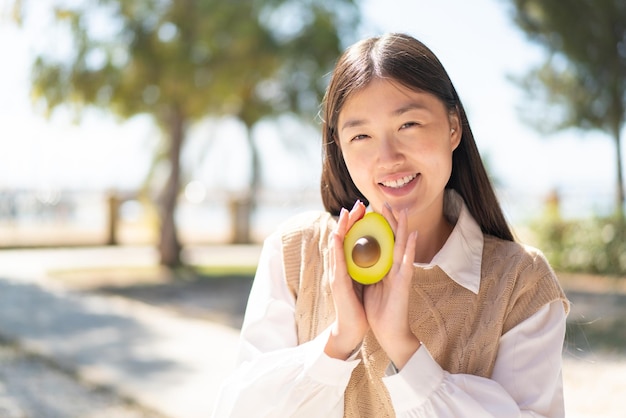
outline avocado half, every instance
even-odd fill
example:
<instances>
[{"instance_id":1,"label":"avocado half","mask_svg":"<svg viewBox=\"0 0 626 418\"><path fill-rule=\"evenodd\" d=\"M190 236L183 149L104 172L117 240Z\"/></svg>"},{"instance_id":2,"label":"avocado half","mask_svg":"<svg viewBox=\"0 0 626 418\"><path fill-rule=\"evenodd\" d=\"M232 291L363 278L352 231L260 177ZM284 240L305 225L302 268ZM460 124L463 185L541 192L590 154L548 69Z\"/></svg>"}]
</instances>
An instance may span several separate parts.
<instances>
[{"instance_id":1,"label":"avocado half","mask_svg":"<svg viewBox=\"0 0 626 418\"><path fill-rule=\"evenodd\" d=\"M391 267L393 260L394 234L387 220L380 214L373 212L368 212L349 229L344 240L344 251L348 273L356 281L365 285L377 283L387 274Z\"/></svg>"}]
</instances>

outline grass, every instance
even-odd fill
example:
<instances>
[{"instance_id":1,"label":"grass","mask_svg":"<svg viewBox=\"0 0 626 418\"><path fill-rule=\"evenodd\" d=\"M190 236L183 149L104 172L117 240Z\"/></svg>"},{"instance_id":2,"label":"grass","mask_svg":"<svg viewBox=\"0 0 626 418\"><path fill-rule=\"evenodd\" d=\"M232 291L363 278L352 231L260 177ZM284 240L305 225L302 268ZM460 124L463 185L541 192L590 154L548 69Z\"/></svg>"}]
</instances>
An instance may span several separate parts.
<instances>
[{"instance_id":1,"label":"grass","mask_svg":"<svg viewBox=\"0 0 626 418\"><path fill-rule=\"evenodd\" d=\"M212 265L184 266L172 269L157 265L148 265L146 266L107 266L91 268L58 269L48 271L49 277L72 288L86 290L101 287L118 287L144 285L153 285L170 283L178 281L217 280L243 278L253 278L256 266Z\"/></svg>"},{"instance_id":2,"label":"grass","mask_svg":"<svg viewBox=\"0 0 626 418\"><path fill-rule=\"evenodd\" d=\"M244 266L222 265L224 266L216 265L212 265L208 266L193 266L194 271L202 277L208 279L217 277L232 276L254 276L256 270L256 266Z\"/></svg>"}]
</instances>

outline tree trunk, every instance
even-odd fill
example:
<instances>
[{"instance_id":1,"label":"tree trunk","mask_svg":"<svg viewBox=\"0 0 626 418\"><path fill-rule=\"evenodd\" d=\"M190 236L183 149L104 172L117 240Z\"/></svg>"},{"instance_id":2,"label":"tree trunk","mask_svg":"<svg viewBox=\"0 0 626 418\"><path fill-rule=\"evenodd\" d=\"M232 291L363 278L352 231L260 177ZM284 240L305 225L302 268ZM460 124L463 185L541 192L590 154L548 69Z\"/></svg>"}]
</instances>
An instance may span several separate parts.
<instances>
[{"instance_id":1,"label":"tree trunk","mask_svg":"<svg viewBox=\"0 0 626 418\"><path fill-rule=\"evenodd\" d=\"M614 137L616 145L617 163L616 207L616 215L619 221L622 222L624 221L624 208L625 198L624 181L623 174L622 157L620 132L620 128L621 122L614 129Z\"/></svg>"},{"instance_id":2,"label":"tree trunk","mask_svg":"<svg viewBox=\"0 0 626 418\"><path fill-rule=\"evenodd\" d=\"M119 214L120 200L115 191L109 191L106 196L107 204L107 232L106 245L110 245L112 246L118 244L117 231L119 220Z\"/></svg>"},{"instance_id":3,"label":"tree trunk","mask_svg":"<svg viewBox=\"0 0 626 418\"><path fill-rule=\"evenodd\" d=\"M249 187L245 196L234 199L230 203L230 209L231 223L233 224L231 242L235 244L246 244L252 242L251 226L253 222L251 218L257 205L258 195L260 184L260 159L252 137L252 127L244 122L246 129L246 137L251 155L251 177Z\"/></svg>"},{"instance_id":4,"label":"tree trunk","mask_svg":"<svg viewBox=\"0 0 626 418\"><path fill-rule=\"evenodd\" d=\"M181 264L180 256L181 246L178 236L175 219L175 215L180 185L180 155L185 133L184 130L185 119L178 108L173 108L169 119L170 141L168 153L168 158L170 166L170 174L163 191L160 202L161 225L159 246L160 262L162 266L175 267Z\"/></svg>"},{"instance_id":5,"label":"tree trunk","mask_svg":"<svg viewBox=\"0 0 626 418\"><path fill-rule=\"evenodd\" d=\"M233 197L229 202L229 210L231 221L231 235L230 242L233 244L247 244L251 242L251 230L250 226L251 218L251 201L248 193L244 197Z\"/></svg>"}]
</instances>

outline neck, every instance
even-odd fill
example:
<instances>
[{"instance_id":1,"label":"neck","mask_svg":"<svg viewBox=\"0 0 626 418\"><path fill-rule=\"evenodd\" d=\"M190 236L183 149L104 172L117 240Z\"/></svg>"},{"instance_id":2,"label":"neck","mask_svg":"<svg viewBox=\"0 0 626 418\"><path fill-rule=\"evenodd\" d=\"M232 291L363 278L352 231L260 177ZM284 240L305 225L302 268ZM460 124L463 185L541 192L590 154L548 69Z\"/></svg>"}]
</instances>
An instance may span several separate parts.
<instances>
[{"instance_id":1,"label":"neck","mask_svg":"<svg viewBox=\"0 0 626 418\"><path fill-rule=\"evenodd\" d=\"M418 227L418 236L416 244L415 257L414 261L421 263L430 263L434 257L442 248L453 230L454 226L448 222L444 216L441 216L437 223L425 224Z\"/></svg>"},{"instance_id":2,"label":"neck","mask_svg":"<svg viewBox=\"0 0 626 418\"><path fill-rule=\"evenodd\" d=\"M454 227L446 218L443 214L443 195L441 199L437 201L427 209L418 213L413 213L409 221L409 231L417 230L418 234L414 261L420 263L430 263L434 257L441 249L450 235Z\"/></svg>"}]
</instances>

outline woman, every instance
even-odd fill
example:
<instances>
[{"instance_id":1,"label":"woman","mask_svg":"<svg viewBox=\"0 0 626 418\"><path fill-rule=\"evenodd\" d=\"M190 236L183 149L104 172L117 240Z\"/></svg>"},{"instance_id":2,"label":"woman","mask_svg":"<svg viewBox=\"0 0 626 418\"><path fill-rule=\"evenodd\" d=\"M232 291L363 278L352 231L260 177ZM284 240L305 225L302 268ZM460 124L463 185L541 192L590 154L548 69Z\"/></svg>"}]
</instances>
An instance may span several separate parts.
<instances>
[{"instance_id":1,"label":"woman","mask_svg":"<svg viewBox=\"0 0 626 418\"><path fill-rule=\"evenodd\" d=\"M426 46L407 35L392 34L355 43L339 58L324 100L322 196L326 212L304 214L289 221L265 241L242 329L240 365L221 391L214 417L464 417L563 416L561 357L568 303L550 266L539 251L515 242L484 169L463 106L443 66ZM395 233L392 268L380 282L366 286L355 283L347 273L343 244L346 233L368 210L384 214Z\"/></svg>"}]
</instances>

